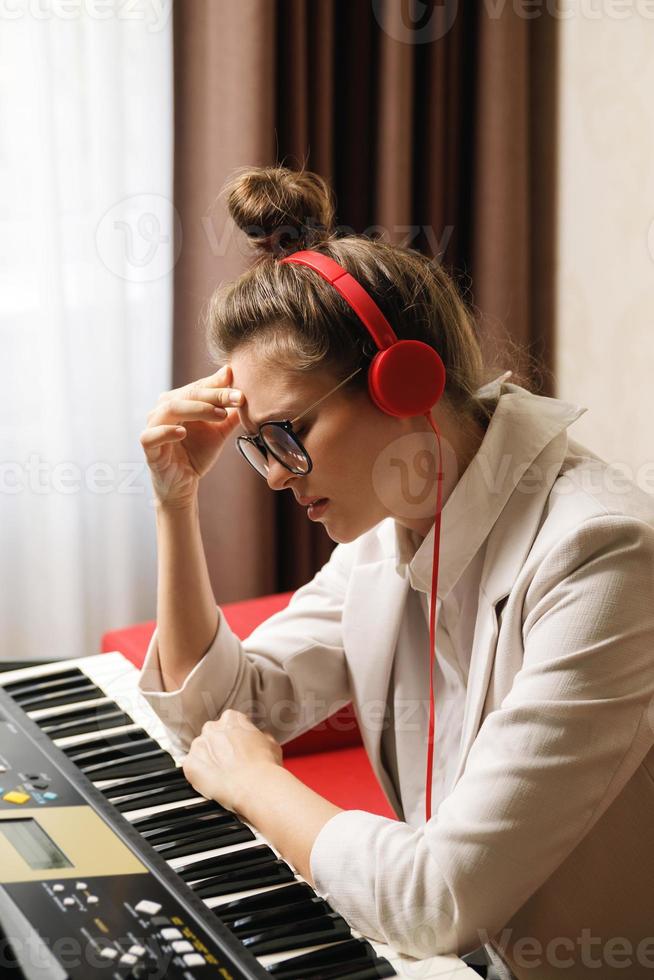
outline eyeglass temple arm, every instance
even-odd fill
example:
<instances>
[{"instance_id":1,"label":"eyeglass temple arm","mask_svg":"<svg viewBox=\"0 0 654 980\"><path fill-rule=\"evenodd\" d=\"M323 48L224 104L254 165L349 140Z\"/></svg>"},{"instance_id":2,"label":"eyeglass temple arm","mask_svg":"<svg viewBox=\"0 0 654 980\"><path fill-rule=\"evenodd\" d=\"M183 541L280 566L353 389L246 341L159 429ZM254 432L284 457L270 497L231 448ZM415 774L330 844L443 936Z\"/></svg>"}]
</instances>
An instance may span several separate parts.
<instances>
[{"instance_id":1,"label":"eyeglass temple arm","mask_svg":"<svg viewBox=\"0 0 654 980\"><path fill-rule=\"evenodd\" d=\"M323 401L353 377L363 368L359 367L336 386L316 401L298 416L291 420L291 424L295 424L300 419Z\"/></svg>"}]
</instances>

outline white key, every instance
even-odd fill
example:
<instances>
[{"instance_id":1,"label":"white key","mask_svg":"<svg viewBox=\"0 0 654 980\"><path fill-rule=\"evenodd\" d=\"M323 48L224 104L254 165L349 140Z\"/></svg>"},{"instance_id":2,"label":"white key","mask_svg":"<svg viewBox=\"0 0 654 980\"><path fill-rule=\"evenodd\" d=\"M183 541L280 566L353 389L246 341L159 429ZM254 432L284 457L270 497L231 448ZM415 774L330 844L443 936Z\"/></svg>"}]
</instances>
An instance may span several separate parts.
<instances>
[{"instance_id":1,"label":"white key","mask_svg":"<svg viewBox=\"0 0 654 980\"><path fill-rule=\"evenodd\" d=\"M325 948L331 948L340 944L338 943L323 944L325 943L306 947L302 947L297 949L266 954L256 957L259 963L265 968L282 961L294 959L298 956ZM419 980L423 980L422 974L419 974Z\"/></svg>"},{"instance_id":2,"label":"white key","mask_svg":"<svg viewBox=\"0 0 654 980\"><path fill-rule=\"evenodd\" d=\"M422 980L431 980L436 977L440 980L469 980L478 979L478 974L469 967L455 955L438 955L426 959L420 960L397 953L389 945L368 939L377 954L389 960L399 977L413 980L417 975Z\"/></svg>"}]
</instances>

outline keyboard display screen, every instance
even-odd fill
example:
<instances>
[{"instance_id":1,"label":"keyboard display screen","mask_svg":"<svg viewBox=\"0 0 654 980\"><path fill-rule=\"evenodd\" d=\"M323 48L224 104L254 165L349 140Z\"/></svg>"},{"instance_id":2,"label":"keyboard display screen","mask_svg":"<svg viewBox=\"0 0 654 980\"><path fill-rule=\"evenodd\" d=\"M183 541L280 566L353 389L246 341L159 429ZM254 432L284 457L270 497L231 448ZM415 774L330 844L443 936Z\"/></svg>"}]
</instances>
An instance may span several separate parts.
<instances>
[{"instance_id":1,"label":"keyboard display screen","mask_svg":"<svg viewBox=\"0 0 654 980\"><path fill-rule=\"evenodd\" d=\"M0 831L32 869L47 870L72 867L72 863L43 829L35 818L19 818L0 820Z\"/></svg>"}]
</instances>

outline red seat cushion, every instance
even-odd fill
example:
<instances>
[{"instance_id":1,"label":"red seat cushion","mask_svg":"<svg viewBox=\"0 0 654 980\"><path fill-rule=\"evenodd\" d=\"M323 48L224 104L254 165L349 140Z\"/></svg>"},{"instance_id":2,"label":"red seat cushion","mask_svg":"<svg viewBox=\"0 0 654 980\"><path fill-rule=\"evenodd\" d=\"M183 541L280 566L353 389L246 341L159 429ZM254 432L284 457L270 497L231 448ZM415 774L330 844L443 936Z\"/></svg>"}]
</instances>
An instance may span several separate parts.
<instances>
[{"instance_id":1,"label":"red seat cushion","mask_svg":"<svg viewBox=\"0 0 654 980\"><path fill-rule=\"evenodd\" d=\"M395 816L380 787L370 765L364 746L358 746L295 756L284 759L284 766L306 785L336 805L344 809L359 809L391 818Z\"/></svg>"}]
</instances>

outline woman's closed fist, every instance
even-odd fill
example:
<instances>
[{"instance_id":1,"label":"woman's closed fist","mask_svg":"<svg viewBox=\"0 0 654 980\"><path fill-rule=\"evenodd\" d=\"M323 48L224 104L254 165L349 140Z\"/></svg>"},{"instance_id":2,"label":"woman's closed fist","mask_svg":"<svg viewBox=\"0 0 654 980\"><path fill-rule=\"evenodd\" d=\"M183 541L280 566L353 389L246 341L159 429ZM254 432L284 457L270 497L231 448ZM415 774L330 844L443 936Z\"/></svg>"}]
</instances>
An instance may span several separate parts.
<instances>
[{"instance_id":1,"label":"woman's closed fist","mask_svg":"<svg viewBox=\"0 0 654 980\"><path fill-rule=\"evenodd\" d=\"M241 711L227 709L218 720L206 722L200 735L193 740L190 750L183 762L183 769L187 779L201 795L217 801L230 810L243 812L246 794L256 791L258 776L268 767L282 765L282 750L272 735L260 731Z\"/></svg>"}]
</instances>

